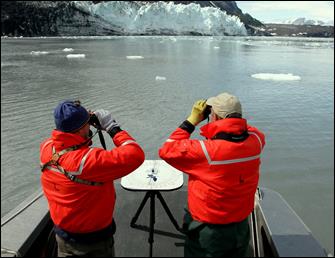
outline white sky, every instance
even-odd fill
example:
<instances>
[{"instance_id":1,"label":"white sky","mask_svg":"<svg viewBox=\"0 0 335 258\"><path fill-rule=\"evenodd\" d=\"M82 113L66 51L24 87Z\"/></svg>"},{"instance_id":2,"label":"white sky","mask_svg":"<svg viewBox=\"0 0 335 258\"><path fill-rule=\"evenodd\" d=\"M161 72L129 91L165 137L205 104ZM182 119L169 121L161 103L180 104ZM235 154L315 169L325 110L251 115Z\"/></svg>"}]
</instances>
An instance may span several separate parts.
<instances>
[{"instance_id":1,"label":"white sky","mask_svg":"<svg viewBox=\"0 0 335 258\"><path fill-rule=\"evenodd\" d=\"M237 5L241 9L243 13L249 13L253 17L261 21L266 23L273 22L277 22L281 21L290 20L303 17L309 19L325 21L334 20L334 1L236 1Z\"/></svg>"}]
</instances>

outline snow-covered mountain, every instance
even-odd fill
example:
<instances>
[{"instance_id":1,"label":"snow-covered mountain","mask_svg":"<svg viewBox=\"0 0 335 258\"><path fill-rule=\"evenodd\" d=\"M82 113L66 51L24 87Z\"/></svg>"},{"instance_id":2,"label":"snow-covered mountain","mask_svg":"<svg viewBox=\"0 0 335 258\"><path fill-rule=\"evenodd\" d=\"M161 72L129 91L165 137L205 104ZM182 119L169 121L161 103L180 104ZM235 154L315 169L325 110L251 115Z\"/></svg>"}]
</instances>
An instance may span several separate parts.
<instances>
[{"instance_id":1,"label":"snow-covered mountain","mask_svg":"<svg viewBox=\"0 0 335 258\"><path fill-rule=\"evenodd\" d=\"M329 26L334 26L334 20L325 21L309 19L302 17L301 18L285 20L286 21L278 22L279 23L284 24L301 25L312 25Z\"/></svg>"}]
</instances>

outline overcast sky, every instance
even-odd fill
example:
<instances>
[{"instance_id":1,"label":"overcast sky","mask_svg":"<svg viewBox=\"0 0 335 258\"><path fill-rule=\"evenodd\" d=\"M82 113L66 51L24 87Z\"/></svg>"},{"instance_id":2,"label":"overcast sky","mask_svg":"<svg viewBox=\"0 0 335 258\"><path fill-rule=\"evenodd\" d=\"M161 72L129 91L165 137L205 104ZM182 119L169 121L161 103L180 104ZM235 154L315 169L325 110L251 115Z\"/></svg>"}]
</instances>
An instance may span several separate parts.
<instances>
[{"instance_id":1,"label":"overcast sky","mask_svg":"<svg viewBox=\"0 0 335 258\"><path fill-rule=\"evenodd\" d=\"M320 20L325 22L330 20L334 20L334 1L236 1L237 5L241 9L243 13L249 13L253 17L265 23L285 21L286 20L291 20L302 17L315 20Z\"/></svg>"}]
</instances>

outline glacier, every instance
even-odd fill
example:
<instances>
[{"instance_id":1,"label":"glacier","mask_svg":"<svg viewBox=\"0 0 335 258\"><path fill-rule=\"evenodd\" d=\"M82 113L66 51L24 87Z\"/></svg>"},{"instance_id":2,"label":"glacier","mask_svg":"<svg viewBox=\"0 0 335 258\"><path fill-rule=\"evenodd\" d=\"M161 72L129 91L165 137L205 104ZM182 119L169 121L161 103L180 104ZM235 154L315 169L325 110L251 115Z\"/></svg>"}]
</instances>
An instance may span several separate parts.
<instances>
[{"instance_id":1,"label":"glacier","mask_svg":"<svg viewBox=\"0 0 335 258\"><path fill-rule=\"evenodd\" d=\"M121 1L117 1L103 2L95 4L90 1L74 1L77 8L92 15L110 24L126 34L133 35L152 35L156 34L175 35L199 35L222 36L226 35L237 36L247 36L247 31L244 25L237 16L228 15L226 12L214 7L202 7L198 4L192 3L187 5L181 4L175 4L172 2L148 2L145 4L138 4L137 2Z\"/></svg>"}]
</instances>

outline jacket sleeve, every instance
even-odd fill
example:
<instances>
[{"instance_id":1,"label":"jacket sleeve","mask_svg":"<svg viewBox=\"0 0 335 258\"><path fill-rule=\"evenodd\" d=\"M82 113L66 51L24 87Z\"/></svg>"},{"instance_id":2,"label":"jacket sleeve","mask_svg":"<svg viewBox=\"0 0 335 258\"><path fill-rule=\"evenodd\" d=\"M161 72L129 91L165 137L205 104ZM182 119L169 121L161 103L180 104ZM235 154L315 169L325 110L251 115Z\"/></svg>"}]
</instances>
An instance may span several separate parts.
<instances>
[{"instance_id":1,"label":"jacket sleeve","mask_svg":"<svg viewBox=\"0 0 335 258\"><path fill-rule=\"evenodd\" d=\"M114 180L122 177L128 174L138 168L144 161L145 157L144 153L142 149L139 145L127 132L123 130L115 134L113 141L116 147L111 150L106 150L99 148L94 148L88 156L83 170L90 171L89 173L85 173L85 178L97 181L105 181Z\"/></svg>"},{"instance_id":2,"label":"jacket sleeve","mask_svg":"<svg viewBox=\"0 0 335 258\"><path fill-rule=\"evenodd\" d=\"M188 131L181 128L177 128L170 136L167 140L159 150L159 156L169 164L174 167L188 174L192 174L192 169L197 166L197 165L207 160L201 148L199 140L193 140L189 139L191 134Z\"/></svg>"},{"instance_id":3,"label":"jacket sleeve","mask_svg":"<svg viewBox=\"0 0 335 258\"><path fill-rule=\"evenodd\" d=\"M262 151L263 150L266 143L265 140L265 134L255 127L248 125L247 129L248 129L249 132L253 132L257 134L261 142L262 147Z\"/></svg>"}]
</instances>

